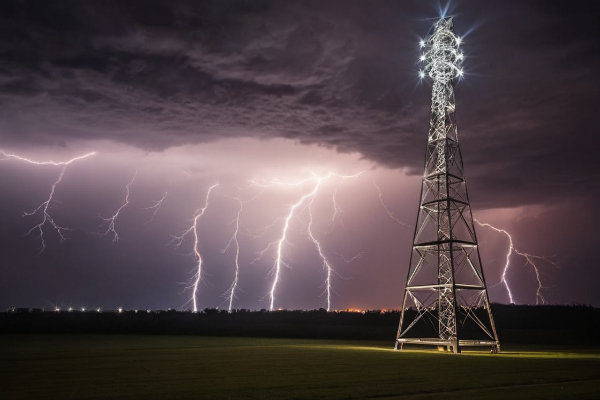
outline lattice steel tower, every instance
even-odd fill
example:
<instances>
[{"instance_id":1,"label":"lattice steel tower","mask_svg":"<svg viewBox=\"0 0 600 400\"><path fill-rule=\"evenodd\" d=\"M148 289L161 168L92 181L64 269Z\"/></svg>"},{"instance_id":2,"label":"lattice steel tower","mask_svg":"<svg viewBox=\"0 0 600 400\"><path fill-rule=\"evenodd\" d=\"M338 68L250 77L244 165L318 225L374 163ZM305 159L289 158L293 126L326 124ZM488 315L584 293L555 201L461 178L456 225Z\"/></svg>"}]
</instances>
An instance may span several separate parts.
<instances>
[{"instance_id":1,"label":"lattice steel tower","mask_svg":"<svg viewBox=\"0 0 600 400\"><path fill-rule=\"evenodd\" d=\"M455 115L454 80L463 74L461 67L463 56L459 49L461 39L454 34L452 18L442 18L433 27L429 36L420 43L423 52L419 60L425 65L420 74L422 79L427 77L433 80L431 116L420 201L404 295L396 346L401 348L404 343L433 345L459 354L462 346L492 346L492 352L499 352L499 343L490 307L463 170L463 163L458 141Z\"/></svg>"}]
</instances>

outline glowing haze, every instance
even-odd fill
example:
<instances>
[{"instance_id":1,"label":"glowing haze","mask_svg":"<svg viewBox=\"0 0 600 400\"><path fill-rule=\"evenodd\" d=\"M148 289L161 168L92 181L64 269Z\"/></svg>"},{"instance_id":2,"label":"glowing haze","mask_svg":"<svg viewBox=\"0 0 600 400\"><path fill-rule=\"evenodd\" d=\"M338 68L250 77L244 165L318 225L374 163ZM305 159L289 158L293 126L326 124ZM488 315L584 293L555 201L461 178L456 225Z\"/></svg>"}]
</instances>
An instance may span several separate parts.
<instances>
[{"instance_id":1,"label":"glowing haze","mask_svg":"<svg viewBox=\"0 0 600 400\"><path fill-rule=\"evenodd\" d=\"M443 11L422 2L279 2L275 1L43 3L24 1L0 4L2 64L0 71L0 216L0 307L19 306L129 309L276 308L300 309L399 308L416 215L429 116L429 88L418 83L419 40ZM600 303L595 283L600 277L592 254L598 218L590 209L598 193L598 170L592 162L598 134L585 123L598 105L595 69L600 66L593 22L598 8L579 1L566 8L549 2L454 2L455 29L464 41L464 76L456 89L459 134L474 215L483 225L476 225L491 302ZM563 37L552 36L560 25Z\"/></svg>"}]
</instances>

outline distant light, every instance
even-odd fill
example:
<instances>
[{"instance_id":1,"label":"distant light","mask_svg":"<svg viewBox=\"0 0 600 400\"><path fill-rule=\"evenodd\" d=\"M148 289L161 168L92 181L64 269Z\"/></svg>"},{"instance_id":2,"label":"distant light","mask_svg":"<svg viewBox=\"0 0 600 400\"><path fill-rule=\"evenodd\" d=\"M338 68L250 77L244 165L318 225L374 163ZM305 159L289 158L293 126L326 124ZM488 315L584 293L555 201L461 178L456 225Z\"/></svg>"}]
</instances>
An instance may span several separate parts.
<instances>
[{"instance_id":1,"label":"distant light","mask_svg":"<svg viewBox=\"0 0 600 400\"><path fill-rule=\"evenodd\" d=\"M96 311L99 313L102 311L101 308L97 308Z\"/></svg>"},{"instance_id":2,"label":"distant light","mask_svg":"<svg viewBox=\"0 0 600 400\"><path fill-rule=\"evenodd\" d=\"M424 40L420 40L419 44L421 48L422 47L425 47L425 42Z\"/></svg>"},{"instance_id":3,"label":"distant light","mask_svg":"<svg viewBox=\"0 0 600 400\"><path fill-rule=\"evenodd\" d=\"M420 72L419 70L419 77L421 78L425 78L425 72L421 70Z\"/></svg>"},{"instance_id":4,"label":"distant light","mask_svg":"<svg viewBox=\"0 0 600 400\"><path fill-rule=\"evenodd\" d=\"M426 57L423 53L420 58L420 61L425 61L426 59Z\"/></svg>"},{"instance_id":5,"label":"distant light","mask_svg":"<svg viewBox=\"0 0 600 400\"><path fill-rule=\"evenodd\" d=\"M81 310L83 312L87 311L85 309L85 308L82 307Z\"/></svg>"},{"instance_id":6,"label":"distant light","mask_svg":"<svg viewBox=\"0 0 600 400\"><path fill-rule=\"evenodd\" d=\"M73 310L72 306L71 308L70 306L68 309L69 312L72 312Z\"/></svg>"},{"instance_id":7,"label":"distant light","mask_svg":"<svg viewBox=\"0 0 600 400\"><path fill-rule=\"evenodd\" d=\"M464 57L462 53L459 53L457 57L458 60L462 60Z\"/></svg>"},{"instance_id":8,"label":"distant light","mask_svg":"<svg viewBox=\"0 0 600 400\"><path fill-rule=\"evenodd\" d=\"M344 310L347 312L356 313L360 313L364 314L365 312L364 310L360 309L349 308L349 309Z\"/></svg>"},{"instance_id":9,"label":"distant light","mask_svg":"<svg viewBox=\"0 0 600 400\"><path fill-rule=\"evenodd\" d=\"M463 76L463 70L461 69L459 70L458 71L458 76Z\"/></svg>"},{"instance_id":10,"label":"distant light","mask_svg":"<svg viewBox=\"0 0 600 400\"><path fill-rule=\"evenodd\" d=\"M461 38L459 37L456 38L456 42L459 46L461 43Z\"/></svg>"},{"instance_id":11,"label":"distant light","mask_svg":"<svg viewBox=\"0 0 600 400\"><path fill-rule=\"evenodd\" d=\"M55 307L55 311L58 312L60 312L60 308L59 307Z\"/></svg>"},{"instance_id":12,"label":"distant light","mask_svg":"<svg viewBox=\"0 0 600 400\"><path fill-rule=\"evenodd\" d=\"M119 313L122 313L123 309L122 307L119 307L118 310Z\"/></svg>"}]
</instances>

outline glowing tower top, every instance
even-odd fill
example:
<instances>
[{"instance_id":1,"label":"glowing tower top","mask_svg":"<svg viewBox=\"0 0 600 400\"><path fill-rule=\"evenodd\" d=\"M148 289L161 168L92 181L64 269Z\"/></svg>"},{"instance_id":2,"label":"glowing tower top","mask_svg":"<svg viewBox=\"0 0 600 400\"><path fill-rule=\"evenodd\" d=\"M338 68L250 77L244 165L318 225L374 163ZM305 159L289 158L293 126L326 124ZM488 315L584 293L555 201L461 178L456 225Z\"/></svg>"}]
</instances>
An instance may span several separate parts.
<instances>
[{"instance_id":1,"label":"glowing tower top","mask_svg":"<svg viewBox=\"0 0 600 400\"><path fill-rule=\"evenodd\" d=\"M454 115L455 105L453 85L454 79L463 75L462 65L463 55L459 49L461 39L454 34L452 18L442 18L434 25L432 34L419 43L423 51L419 60L424 63L424 67L420 72L420 78L430 77L433 81L430 129L428 143L444 140L448 138L457 141L457 128ZM444 172L446 162L442 153L432 166L438 172Z\"/></svg>"}]
</instances>

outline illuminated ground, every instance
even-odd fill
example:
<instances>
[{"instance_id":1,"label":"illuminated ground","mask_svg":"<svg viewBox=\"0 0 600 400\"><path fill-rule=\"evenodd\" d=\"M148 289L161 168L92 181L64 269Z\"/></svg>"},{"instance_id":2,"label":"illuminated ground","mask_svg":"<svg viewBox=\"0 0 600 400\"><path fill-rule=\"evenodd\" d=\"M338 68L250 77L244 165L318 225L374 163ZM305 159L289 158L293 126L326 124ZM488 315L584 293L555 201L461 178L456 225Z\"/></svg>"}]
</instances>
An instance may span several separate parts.
<instances>
[{"instance_id":1,"label":"illuminated ground","mask_svg":"<svg viewBox=\"0 0 600 400\"><path fill-rule=\"evenodd\" d=\"M507 348L500 356L481 352L468 352L458 355L419 350L392 351L392 343L328 341L320 340L187 337L178 336L98 335L2 335L0 342L0 386L4 399L64 399L151 398L172 399L203 398L314 398L324 399L347 398L378 398L463 399L467 398L588 399L596 398L600 392L600 356L597 349L569 348L537 350L533 348Z\"/></svg>"}]
</instances>

